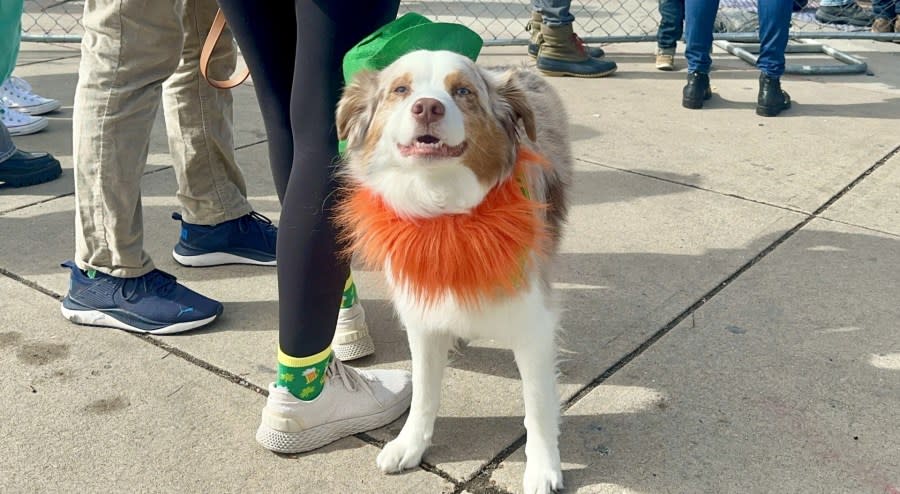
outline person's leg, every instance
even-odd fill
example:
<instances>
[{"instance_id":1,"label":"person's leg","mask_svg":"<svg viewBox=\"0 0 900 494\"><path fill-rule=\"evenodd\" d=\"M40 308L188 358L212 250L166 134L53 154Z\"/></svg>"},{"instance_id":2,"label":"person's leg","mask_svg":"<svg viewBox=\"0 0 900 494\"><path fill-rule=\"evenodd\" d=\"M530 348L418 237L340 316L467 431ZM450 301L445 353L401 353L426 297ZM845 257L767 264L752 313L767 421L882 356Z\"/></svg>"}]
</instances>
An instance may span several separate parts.
<instances>
[{"instance_id":1,"label":"person's leg","mask_svg":"<svg viewBox=\"0 0 900 494\"><path fill-rule=\"evenodd\" d=\"M228 264L276 265L275 249L277 230L267 218L252 212L252 207L247 200L244 177L235 159L233 132L233 101L231 91L213 88L202 79L199 71L200 53L218 7L215 0L184 0L183 28L184 40L178 68L163 86L163 98L170 148L174 163L182 212L174 214L173 218L182 222L180 236L172 254L176 261L185 266L212 266ZM225 32L213 53L209 68L211 77L221 80L230 76L236 64L236 51L230 30Z\"/></svg>"},{"instance_id":2,"label":"person's leg","mask_svg":"<svg viewBox=\"0 0 900 494\"><path fill-rule=\"evenodd\" d=\"M541 44L537 54L536 66L543 74L552 76L601 77L613 74L617 69L617 63L607 60L599 60L594 57L603 55L602 50L592 49L584 45L573 29L574 16L570 12L571 0L534 0L535 11L542 16L543 22L541 26Z\"/></svg>"},{"instance_id":3,"label":"person's leg","mask_svg":"<svg viewBox=\"0 0 900 494\"><path fill-rule=\"evenodd\" d=\"M222 311L222 305L177 283L174 277L153 268L150 258L144 250L140 184L147 157L151 131L159 103L163 81L173 73L178 64L183 40L181 0L89 0L84 4L82 54L73 113L73 150L75 170L76 234L75 261L62 264L71 270L69 291L61 306L64 317L78 324L114 327L131 331L164 334L186 331L212 322Z\"/></svg>"},{"instance_id":4,"label":"person's leg","mask_svg":"<svg viewBox=\"0 0 900 494\"><path fill-rule=\"evenodd\" d=\"M660 16L660 21L657 36L657 44L659 51L670 50L674 53L677 43L681 38L683 33L684 11L684 0L660 0L658 4L658 9Z\"/></svg>"},{"instance_id":5,"label":"person's leg","mask_svg":"<svg viewBox=\"0 0 900 494\"><path fill-rule=\"evenodd\" d=\"M792 0L760 0L759 5L760 35L760 52L756 66L760 69L758 101L756 112L762 116L776 116L782 111L790 107L790 96L780 88L780 78L785 69L785 51L788 41L792 9Z\"/></svg>"},{"instance_id":6,"label":"person's leg","mask_svg":"<svg viewBox=\"0 0 900 494\"><path fill-rule=\"evenodd\" d=\"M822 23L847 24L859 26L868 26L872 24L874 17L872 11L861 7L855 0L821 0L815 14L815 19Z\"/></svg>"},{"instance_id":7,"label":"person's leg","mask_svg":"<svg viewBox=\"0 0 900 494\"><path fill-rule=\"evenodd\" d=\"M184 40L178 67L163 85L163 104L166 120L169 145L178 184L178 197L182 205L184 221L192 224L213 225L238 218L251 212L252 208L246 199L246 187L243 175L235 160L232 118L233 101L231 91L213 88L202 79L199 72L200 52L218 7L216 0L184 0L183 30ZM210 65L211 77L223 79L233 72L236 60L236 52L230 31L225 31L216 49Z\"/></svg>"},{"instance_id":8,"label":"person's leg","mask_svg":"<svg viewBox=\"0 0 900 494\"><path fill-rule=\"evenodd\" d=\"M685 0L685 57L688 65L687 82L683 89L682 107L693 109L701 109L705 101L711 98L712 94L708 75L710 70L712 61L710 55L713 39L713 28L719 0Z\"/></svg>"},{"instance_id":9,"label":"person's leg","mask_svg":"<svg viewBox=\"0 0 900 494\"><path fill-rule=\"evenodd\" d=\"M336 255L337 247L331 218L338 185L334 176L337 139L334 120L334 113L343 83L341 64L344 53L368 34L395 17L399 2L342 1L323 3L297 0L297 44L290 114L294 140L294 155L292 168L284 199L278 250L307 253L279 258L279 299L294 301L280 306L280 342L283 352L296 356L312 355L328 347L331 341L348 269L347 263ZM348 11L359 12L351 21L343 14Z\"/></svg>"},{"instance_id":10,"label":"person's leg","mask_svg":"<svg viewBox=\"0 0 900 494\"><path fill-rule=\"evenodd\" d=\"M542 15L544 24L553 27L557 27L566 25L570 25L574 22L575 18L570 12L571 0L534 0L533 4L534 10Z\"/></svg>"},{"instance_id":11,"label":"person's leg","mask_svg":"<svg viewBox=\"0 0 900 494\"><path fill-rule=\"evenodd\" d=\"M758 4L760 25L759 29L760 49L757 66L762 73L771 78L779 78L784 73L785 65L785 50L787 45L792 12L791 7L792 0L761 0Z\"/></svg>"},{"instance_id":12,"label":"person's leg","mask_svg":"<svg viewBox=\"0 0 900 494\"><path fill-rule=\"evenodd\" d=\"M710 51L712 47L714 23L719 4L719 0L685 0L684 4L685 12L685 55L689 72L709 73L711 65Z\"/></svg>"},{"instance_id":13,"label":"person's leg","mask_svg":"<svg viewBox=\"0 0 900 494\"><path fill-rule=\"evenodd\" d=\"M172 74L178 65L183 40L181 1L92 0L86 2L82 20L84 27L80 66L73 113L73 148L75 175L76 223L76 263L81 270L91 269L117 277L138 277L153 270L152 260L144 250L140 184L147 157L151 130L159 104L162 82Z\"/></svg>"},{"instance_id":14,"label":"person's leg","mask_svg":"<svg viewBox=\"0 0 900 494\"><path fill-rule=\"evenodd\" d=\"M11 74L16 63L19 49L19 45L21 30L21 18L24 4L24 0L4 0L0 5L0 82L5 81Z\"/></svg>"},{"instance_id":15,"label":"person's leg","mask_svg":"<svg viewBox=\"0 0 900 494\"><path fill-rule=\"evenodd\" d=\"M364 379L332 358L330 345L349 267L337 258L333 228L330 219L336 185L332 171L338 143L334 128L334 111L342 85L340 65L344 52L372 31L395 17L398 1L315 2L296 0L296 11L288 12L283 4L254 5L242 0L220 0L251 70L270 139L272 167L283 206L279 238L279 343L277 380L269 388L269 394L256 439L271 451L298 452L314 449L348 434L346 428L363 431L396 419L409 404L409 375L398 371L367 371ZM272 34L284 29L287 21L294 23L283 37L295 36L294 64L284 64L285 39ZM356 13L351 21L344 13ZM290 160L277 161L287 155Z\"/></svg>"}]
</instances>

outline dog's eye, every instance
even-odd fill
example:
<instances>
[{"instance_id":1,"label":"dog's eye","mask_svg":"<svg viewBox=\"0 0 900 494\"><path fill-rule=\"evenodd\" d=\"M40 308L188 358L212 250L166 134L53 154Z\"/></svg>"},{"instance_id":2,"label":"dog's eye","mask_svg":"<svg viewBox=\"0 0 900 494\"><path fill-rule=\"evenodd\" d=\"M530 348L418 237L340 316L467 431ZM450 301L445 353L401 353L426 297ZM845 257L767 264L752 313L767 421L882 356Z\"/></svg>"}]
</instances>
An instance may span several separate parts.
<instances>
[{"instance_id":1,"label":"dog's eye","mask_svg":"<svg viewBox=\"0 0 900 494\"><path fill-rule=\"evenodd\" d=\"M472 92L469 88L465 87L460 87L455 89L454 94L457 96L466 96L472 94Z\"/></svg>"},{"instance_id":2,"label":"dog's eye","mask_svg":"<svg viewBox=\"0 0 900 494\"><path fill-rule=\"evenodd\" d=\"M409 90L407 86L400 85L400 86L395 87L393 90L394 93L399 94L406 94Z\"/></svg>"}]
</instances>

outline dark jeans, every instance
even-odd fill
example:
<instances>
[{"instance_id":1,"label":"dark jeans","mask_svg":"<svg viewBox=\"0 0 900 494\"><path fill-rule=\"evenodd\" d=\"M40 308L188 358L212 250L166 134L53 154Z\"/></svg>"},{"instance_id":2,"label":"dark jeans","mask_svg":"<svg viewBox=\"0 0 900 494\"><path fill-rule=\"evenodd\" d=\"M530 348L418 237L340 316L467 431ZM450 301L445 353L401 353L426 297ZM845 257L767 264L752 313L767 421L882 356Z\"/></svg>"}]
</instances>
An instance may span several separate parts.
<instances>
[{"instance_id":1,"label":"dark jeans","mask_svg":"<svg viewBox=\"0 0 900 494\"><path fill-rule=\"evenodd\" d=\"M758 9L760 28L760 51L757 66L761 72L770 77L779 77L784 73L785 61L784 51L787 45L792 9L792 0L759 0ZM718 0L685 0L685 16L686 20L685 33L685 56L689 71L708 73L711 65L710 51L713 39L713 27L718 6Z\"/></svg>"},{"instance_id":2,"label":"dark jeans","mask_svg":"<svg viewBox=\"0 0 900 494\"><path fill-rule=\"evenodd\" d=\"M666 49L675 49L678 40L682 39L685 14L685 0L660 0L658 6L660 17L660 22L657 35L657 43L659 48Z\"/></svg>"},{"instance_id":3,"label":"dark jeans","mask_svg":"<svg viewBox=\"0 0 900 494\"><path fill-rule=\"evenodd\" d=\"M884 18L892 20L897 15L896 4L896 0L873 0L872 5L872 9L875 17Z\"/></svg>"},{"instance_id":4,"label":"dark jeans","mask_svg":"<svg viewBox=\"0 0 900 494\"><path fill-rule=\"evenodd\" d=\"M279 345L283 352L296 358L320 353L331 344L343 290L349 270L346 260L336 254L337 244L331 217L338 185L334 175L337 146L334 112L344 83L341 68L343 55L364 37L396 17L399 0L278 0L274 1L218 0L250 69L268 137L269 157L277 194L282 204L277 243L277 265L279 304Z\"/></svg>"}]
</instances>

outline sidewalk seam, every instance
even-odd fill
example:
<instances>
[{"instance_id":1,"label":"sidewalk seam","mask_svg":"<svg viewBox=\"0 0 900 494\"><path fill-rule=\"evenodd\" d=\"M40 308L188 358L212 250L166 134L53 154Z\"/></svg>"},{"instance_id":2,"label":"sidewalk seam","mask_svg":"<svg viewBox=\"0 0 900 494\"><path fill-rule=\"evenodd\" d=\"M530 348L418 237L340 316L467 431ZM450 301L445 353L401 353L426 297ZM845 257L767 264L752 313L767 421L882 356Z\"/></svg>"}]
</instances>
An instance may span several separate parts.
<instances>
[{"instance_id":1,"label":"sidewalk seam","mask_svg":"<svg viewBox=\"0 0 900 494\"><path fill-rule=\"evenodd\" d=\"M885 163L900 152L899 144L853 180L793 227L780 236L701 297L630 352L622 357L597 377L574 394L560 406L563 414L582 398L640 355L690 316L747 271L789 239L800 230L817 218L830 207ZM473 494L504 494L508 492L491 485L492 472L504 461L525 444L526 435L522 434L493 458L468 481L461 484L453 494L460 494L467 489ZM648 176L648 177L669 182L669 180ZM621 170L641 175L627 170ZM611 168L606 165L598 165Z\"/></svg>"},{"instance_id":2,"label":"sidewalk seam","mask_svg":"<svg viewBox=\"0 0 900 494\"><path fill-rule=\"evenodd\" d=\"M593 161L583 158L575 158L575 159L589 165L618 171L638 176L681 186L715 194L775 208L795 213L806 215L813 214L808 211L783 205L776 204L731 193L719 191L712 189L696 185L660 177L650 174L612 166Z\"/></svg>"}]
</instances>

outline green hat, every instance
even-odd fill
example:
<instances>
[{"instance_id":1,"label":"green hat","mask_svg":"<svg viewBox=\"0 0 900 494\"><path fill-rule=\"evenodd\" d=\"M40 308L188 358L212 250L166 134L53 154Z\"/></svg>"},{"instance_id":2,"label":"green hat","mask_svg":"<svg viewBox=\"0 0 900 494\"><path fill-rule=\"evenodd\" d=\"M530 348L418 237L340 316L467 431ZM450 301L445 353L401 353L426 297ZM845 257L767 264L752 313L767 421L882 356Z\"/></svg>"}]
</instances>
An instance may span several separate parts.
<instances>
[{"instance_id":1,"label":"green hat","mask_svg":"<svg viewBox=\"0 0 900 494\"><path fill-rule=\"evenodd\" d=\"M419 14L410 12L385 25L364 39L347 52L343 60L343 72L345 81L349 82L356 73L363 69L380 70L386 67L405 54L417 50L445 50L458 53L475 61L483 45L483 40L478 34L461 24L433 22Z\"/></svg>"},{"instance_id":2,"label":"green hat","mask_svg":"<svg viewBox=\"0 0 900 494\"><path fill-rule=\"evenodd\" d=\"M361 70L380 70L386 67L402 56L415 50L451 51L465 56L475 62L483 45L482 37L462 24L432 22L418 13L410 12L383 26L365 38L347 52L343 59L343 70L344 80L349 83L355 74ZM340 154L345 151L347 141L339 141L338 147Z\"/></svg>"}]
</instances>

